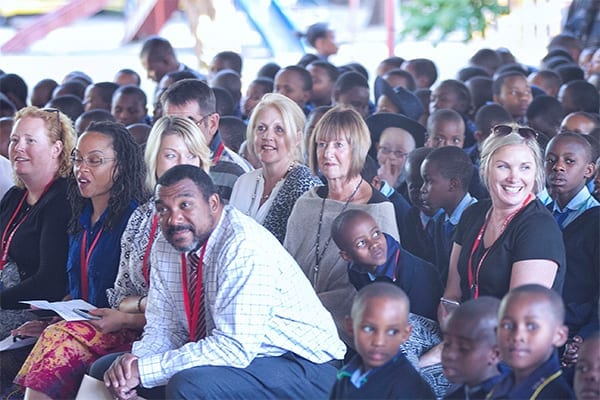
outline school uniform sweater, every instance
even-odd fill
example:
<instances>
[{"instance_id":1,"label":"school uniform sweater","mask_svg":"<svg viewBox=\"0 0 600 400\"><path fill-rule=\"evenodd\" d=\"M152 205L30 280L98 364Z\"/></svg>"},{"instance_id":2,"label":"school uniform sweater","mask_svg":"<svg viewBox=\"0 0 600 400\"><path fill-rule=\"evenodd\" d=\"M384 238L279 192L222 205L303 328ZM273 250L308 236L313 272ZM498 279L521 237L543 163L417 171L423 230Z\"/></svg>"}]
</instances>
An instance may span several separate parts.
<instances>
[{"instance_id":1,"label":"school uniform sweater","mask_svg":"<svg viewBox=\"0 0 600 400\"><path fill-rule=\"evenodd\" d=\"M362 359L359 354L352 358L349 363L338 372L337 379L332 391L330 399L416 399L436 399L433 391L414 368L402 352L398 352L394 357L383 366L375 368L360 376L358 381L356 375L353 379L354 373L361 374ZM353 381L358 383L358 388Z\"/></svg>"},{"instance_id":2,"label":"school uniform sweater","mask_svg":"<svg viewBox=\"0 0 600 400\"><path fill-rule=\"evenodd\" d=\"M423 316L433 320L437 320L437 308L443 289L438 273L433 265L403 249L395 239L384 232L387 245L386 262L378 267L371 273L366 266L353 262L348 265L349 280L357 290L375 281L387 281L396 285L405 291L410 301L410 312Z\"/></svg>"},{"instance_id":3,"label":"school uniform sweater","mask_svg":"<svg viewBox=\"0 0 600 400\"><path fill-rule=\"evenodd\" d=\"M501 399L530 399L528 400L557 399L566 400L575 398L573 391L562 374L557 352L555 350L548 360L543 363L529 376L516 386L514 379L514 374L510 373L503 378L490 392L487 397L488 400Z\"/></svg>"}]
</instances>

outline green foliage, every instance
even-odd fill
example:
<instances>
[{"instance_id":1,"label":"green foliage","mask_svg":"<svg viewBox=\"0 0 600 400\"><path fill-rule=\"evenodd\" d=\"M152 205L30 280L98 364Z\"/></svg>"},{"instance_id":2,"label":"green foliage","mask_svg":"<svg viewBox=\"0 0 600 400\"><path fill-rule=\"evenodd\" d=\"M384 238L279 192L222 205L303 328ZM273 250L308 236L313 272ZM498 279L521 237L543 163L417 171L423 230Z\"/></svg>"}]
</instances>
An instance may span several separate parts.
<instances>
[{"instance_id":1,"label":"green foliage","mask_svg":"<svg viewBox=\"0 0 600 400\"><path fill-rule=\"evenodd\" d=\"M463 41L467 42L472 39L475 32L485 37L485 30L492 17L510 12L508 7L499 5L497 0L404 0L401 4L401 13L405 28L400 33L401 39L412 34L418 39L423 39L431 34L436 37L431 38L436 44L443 40L452 32L461 32L465 35Z\"/></svg>"}]
</instances>

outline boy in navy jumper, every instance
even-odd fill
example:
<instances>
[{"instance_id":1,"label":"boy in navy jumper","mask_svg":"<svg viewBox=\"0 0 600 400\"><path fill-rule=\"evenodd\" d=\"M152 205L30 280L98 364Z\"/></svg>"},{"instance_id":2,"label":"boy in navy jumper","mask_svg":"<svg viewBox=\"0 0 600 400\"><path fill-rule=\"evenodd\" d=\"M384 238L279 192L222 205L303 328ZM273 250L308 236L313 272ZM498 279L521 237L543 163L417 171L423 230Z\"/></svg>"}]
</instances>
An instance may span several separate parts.
<instances>
[{"instance_id":1,"label":"boy in navy jumper","mask_svg":"<svg viewBox=\"0 0 600 400\"><path fill-rule=\"evenodd\" d=\"M429 262L434 262L433 245L433 218L438 213L443 213L443 210L429 208L429 206L422 201L420 191L423 181L420 172L421 165L426 156L434 150L431 148L420 147L414 150L408 155L405 168L408 197L412 206L407 213L404 226L399 226L402 243L403 248L415 255Z\"/></svg>"},{"instance_id":2,"label":"boy in navy jumper","mask_svg":"<svg viewBox=\"0 0 600 400\"><path fill-rule=\"evenodd\" d=\"M440 208L444 210L443 214L436 216L434 220L433 241L435 256L434 263L438 269L441 280L445 284L447 280L449 259L453 244L456 227L465 209L477 201L467 192L473 172L473 167L469 157L463 149L451 146L447 146L436 149L427 156L421 166L421 175L424 181L421 190L422 200L433 209Z\"/></svg>"},{"instance_id":3,"label":"boy in navy jumper","mask_svg":"<svg viewBox=\"0 0 600 400\"><path fill-rule=\"evenodd\" d=\"M556 349L564 345L567 339L568 330L564 323L565 309L560 295L548 288L535 284L527 284L511 290L501 301L498 317L497 340L502 360L512 369L488 394L488 399L575 399L575 395L562 374Z\"/></svg>"},{"instance_id":4,"label":"boy in navy jumper","mask_svg":"<svg viewBox=\"0 0 600 400\"><path fill-rule=\"evenodd\" d=\"M562 231L566 252L567 265L563 295L566 311L566 323L571 338L577 335L585 338L599 329L598 318L598 308L600 272L600 243L598 236L600 229L600 204L589 192L586 183L594 174L593 152L590 143L579 133L565 132L556 136L549 142L545 157L545 165L548 193L552 201L547 207L553 214Z\"/></svg>"},{"instance_id":5,"label":"boy in navy jumper","mask_svg":"<svg viewBox=\"0 0 600 400\"><path fill-rule=\"evenodd\" d=\"M381 231L374 219L366 211L354 209L341 213L334 221L332 225L332 237L340 251L340 256L349 263L348 270L350 282L359 290L378 279L393 283L405 291L410 301L411 307L411 312L435 320L437 311L437 304L442 292L442 285L434 266L404 250L393 237Z\"/></svg>"},{"instance_id":6,"label":"boy in navy jumper","mask_svg":"<svg viewBox=\"0 0 600 400\"><path fill-rule=\"evenodd\" d=\"M596 400L600 398L600 332L597 331L585 340L580 349L580 355L575 369L574 390L578 400Z\"/></svg>"},{"instance_id":7,"label":"boy in navy jumper","mask_svg":"<svg viewBox=\"0 0 600 400\"><path fill-rule=\"evenodd\" d=\"M500 300L487 296L483 296L476 299L465 302L450 315L443 328L444 341L441 357L445 376L452 382L460 385L449 392L444 399L484 399L489 391L502 377L498 368L500 356L496 340L497 316Z\"/></svg>"},{"instance_id":8,"label":"boy in navy jumper","mask_svg":"<svg viewBox=\"0 0 600 400\"><path fill-rule=\"evenodd\" d=\"M354 344L358 354L344 367L340 369L330 399L435 399L435 394L399 349L400 345L406 341L411 333L411 326L408 322L409 300L405 293L395 285L383 282L376 282L361 289L355 297L351 311L351 315L347 320L347 328L354 338Z\"/></svg>"}]
</instances>

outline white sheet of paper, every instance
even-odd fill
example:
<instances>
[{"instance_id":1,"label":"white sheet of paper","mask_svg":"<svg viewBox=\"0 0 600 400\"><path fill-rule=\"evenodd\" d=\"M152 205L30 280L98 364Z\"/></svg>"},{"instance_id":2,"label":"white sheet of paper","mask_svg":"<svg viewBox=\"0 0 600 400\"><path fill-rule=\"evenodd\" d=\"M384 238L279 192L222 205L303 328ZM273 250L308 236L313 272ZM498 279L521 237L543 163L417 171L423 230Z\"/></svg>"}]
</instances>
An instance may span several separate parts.
<instances>
[{"instance_id":1,"label":"white sheet of paper","mask_svg":"<svg viewBox=\"0 0 600 400\"><path fill-rule=\"evenodd\" d=\"M27 346L36 342L37 338L35 337L30 337L23 339L18 339L15 341L13 336L10 335L0 342L0 352L8 350L12 350Z\"/></svg>"},{"instance_id":2,"label":"white sheet of paper","mask_svg":"<svg viewBox=\"0 0 600 400\"><path fill-rule=\"evenodd\" d=\"M66 321L73 321L88 320L72 310L75 309L81 309L90 310L98 308L81 299L74 300L54 302L49 302L45 300L41 300L21 301L21 303L25 303L37 308L51 310L57 313Z\"/></svg>"}]
</instances>

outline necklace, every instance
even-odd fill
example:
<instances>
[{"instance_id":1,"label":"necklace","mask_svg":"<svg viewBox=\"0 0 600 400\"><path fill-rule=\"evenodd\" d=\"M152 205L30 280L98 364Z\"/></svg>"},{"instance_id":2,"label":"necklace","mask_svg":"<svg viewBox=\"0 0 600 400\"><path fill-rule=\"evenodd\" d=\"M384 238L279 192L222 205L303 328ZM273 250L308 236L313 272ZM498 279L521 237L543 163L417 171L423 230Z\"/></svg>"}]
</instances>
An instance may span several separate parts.
<instances>
[{"instance_id":1,"label":"necklace","mask_svg":"<svg viewBox=\"0 0 600 400\"><path fill-rule=\"evenodd\" d=\"M256 200L258 196L258 190L260 183L262 177L264 182L264 175L261 171L261 173L257 175L256 180L255 186L248 209L245 215L251 215L252 209ZM291 171L295 168L296 164L293 160L289 165L286 171L282 177L278 182L287 178ZM267 200L272 194L272 189L271 191L261 196L260 200L263 202ZM260 209L260 204L259 207Z\"/></svg>"},{"instance_id":2,"label":"necklace","mask_svg":"<svg viewBox=\"0 0 600 400\"><path fill-rule=\"evenodd\" d=\"M316 238L316 251L315 253L316 263L314 267L313 284L317 285L316 284L321 262L324 255L332 239L331 234L327 239L322 250L320 252L320 241L323 218L325 203L328 196L325 196L322 201L321 210L320 210L318 226ZM344 204L340 213L340 214L344 212L347 208L354 197L363 181L362 177L359 182Z\"/></svg>"}]
</instances>

